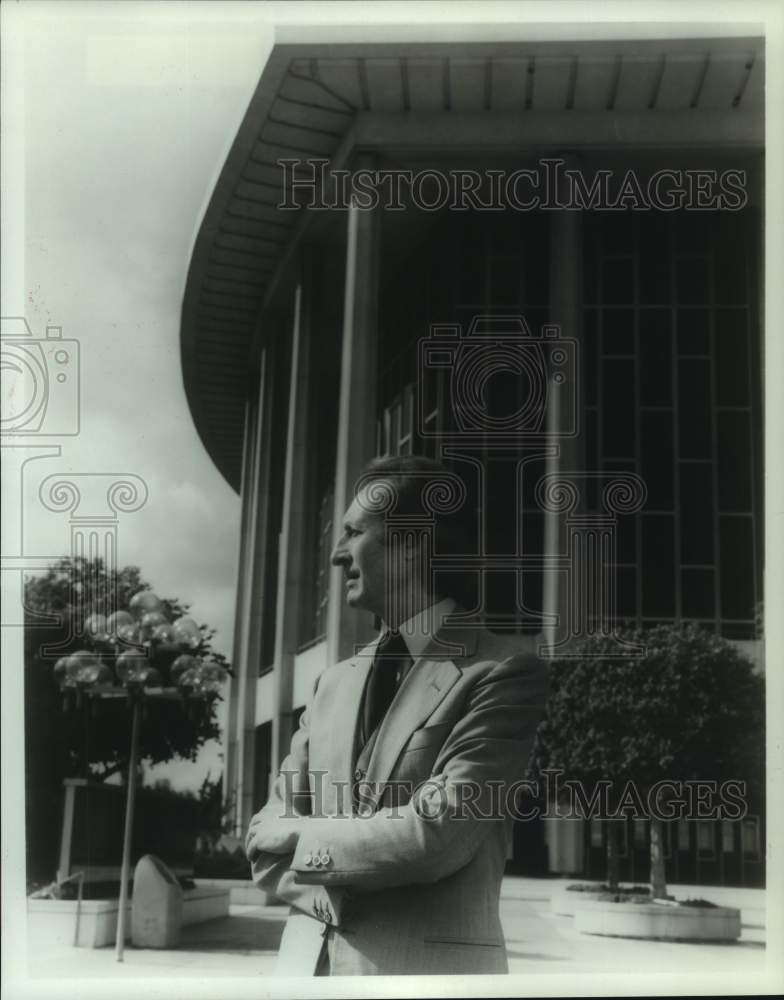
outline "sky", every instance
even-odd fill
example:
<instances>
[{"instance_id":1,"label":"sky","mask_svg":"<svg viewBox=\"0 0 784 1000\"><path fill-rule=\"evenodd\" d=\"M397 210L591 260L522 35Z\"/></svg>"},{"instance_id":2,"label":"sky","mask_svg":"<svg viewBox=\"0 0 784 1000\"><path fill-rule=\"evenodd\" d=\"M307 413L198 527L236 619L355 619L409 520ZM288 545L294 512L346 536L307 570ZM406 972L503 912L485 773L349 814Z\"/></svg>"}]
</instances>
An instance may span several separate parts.
<instances>
[{"instance_id":1,"label":"sky","mask_svg":"<svg viewBox=\"0 0 784 1000\"><path fill-rule=\"evenodd\" d=\"M25 317L35 340L45 339L47 326L61 326L63 338L78 341L80 361L80 420L78 436L44 440L60 444L60 454L31 462L23 475L4 447L4 502L14 495L19 478L21 509L3 517L3 552L15 551L19 534L25 556L57 558L70 552L69 515L45 509L37 495L41 481L53 473L85 475L130 474L143 479L149 496L140 510L119 516L117 564L138 566L157 594L190 603L196 619L218 629L213 645L231 659L240 511L239 498L221 477L199 440L185 399L180 362L180 309L193 242L207 202L272 47L275 23L424 20L444 15L440 4L269 3L24 0L17 5L2 4L6 30L5 71L14 88L6 97L5 135L17 140L4 162L5 203L20 225L5 223L3 268L3 317ZM146 770L147 782L167 778L177 787L196 788L208 773L215 779L222 768L219 744L210 743L195 764L177 762ZM462 5L457 17L480 20L495 11L514 18L519 4ZM11 185L25 196L8 205Z\"/></svg>"},{"instance_id":2,"label":"sky","mask_svg":"<svg viewBox=\"0 0 784 1000\"><path fill-rule=\"evenodd\" d=\"M275 23L349 23L366 20L402 24L444 17L445 4L274 3L24 0L16 5L3 4L6 73L14 88L6 96L5 135L17 140L4 164L4 192L25 191L10 207L20 226L5 224L3 267L3 317L25 317L35 340L45 339L47 326L61 326L63 338L78 341L80 361L79 435L59 439L60 453L31 463L20 483L21 510L3 517L3 553L12 552L20 534L25 555L55 558L70 552L69 515L44 508L37 493L42 479L55 473L86 475L129 474L142 478L149 494L141 510L119 516L117 564L138 566L157 594L190 603L194 617L218 630L213 645L231 659L240 511L239 498L221 477L199 440L185 399L180 362L180 309L192 246L207 202L272 47ZM167 778L177 786L196 788L208 772L214 779L221 770L220 747L214 743L203 749L197 764L175 762L146 771L147 782ZM457 20L517 19L520 3L446 5ZM8 501L22 475L4 447L4 501Z\"/></svg>"},{"instance_id":3,"label":"sky","mask_svg":"<svg viewBox=\"0 0 784 1000\"><path fill-rule=\"evenodd\" d=\"M4 303L3 316L24 314L35 338L44 338L49 325L61 326L64 338L78 340L80 359L80 431L74 438L60 438L61 455L31 463L24 484L24 552L40 556L68 554L70 543L68 514L48 511L37 498L41 478L52 473L134 474L145 482L149 495L141 510L118 517L118 565L135 564L157 593L191 603L193 616L218 630L213 645L231 659L240 510L239 498L219 474L198 438L185 398L180 363L180 310L192 242L205 205L268 55L273 31L264 19L199 17L199 10L122 3L111 5L34 5L25 22L24 71L24 302ZM168 778L179 787L195 787L208 772L217 778L221 765L214 742L203 750L196 765L175 763L148 770L146 781Z\"/></svg>"}]
</instances>

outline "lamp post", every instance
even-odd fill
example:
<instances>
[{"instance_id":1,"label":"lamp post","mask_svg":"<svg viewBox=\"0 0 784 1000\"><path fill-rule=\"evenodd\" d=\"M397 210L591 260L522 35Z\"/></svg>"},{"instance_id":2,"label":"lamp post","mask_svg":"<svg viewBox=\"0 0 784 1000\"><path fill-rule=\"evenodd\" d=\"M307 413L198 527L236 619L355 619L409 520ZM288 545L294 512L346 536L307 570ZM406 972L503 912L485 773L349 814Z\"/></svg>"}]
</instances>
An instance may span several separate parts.
<instances>
[{"instance_id":1,"label":"lamp post","mask_svg":"<svg viewBox=\"0 0 784 1000\"><path fill-rule=\"evenodd\" d=\"M139 757L139 732L142 713L147 703L177 701L190 705L219 698L221 689L230 672L226 667L203 657L204 638L197 623L186 614L169 623L164 610L164 604L151 590L141 590L130 599L128 611L120 610L106 618L100 614L91 615L85 624L90 647L60 658L54 665L54 674L63 694L65 708L74 698L78 706L88 699L92 706L120 698L127 700L131 715L131 734L128 765L118 920L115 947L117 961L123 961L135 806L136 774Z\"/></svg>"}]
</instances>

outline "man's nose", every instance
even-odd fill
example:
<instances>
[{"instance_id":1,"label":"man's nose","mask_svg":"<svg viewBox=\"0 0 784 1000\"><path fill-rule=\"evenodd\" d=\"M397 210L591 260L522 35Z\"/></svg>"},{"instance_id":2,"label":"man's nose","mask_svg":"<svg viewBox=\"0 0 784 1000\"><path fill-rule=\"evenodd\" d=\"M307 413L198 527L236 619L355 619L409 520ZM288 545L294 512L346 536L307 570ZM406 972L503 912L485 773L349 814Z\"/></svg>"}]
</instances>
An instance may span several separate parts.
<instances>
[{"instance_id":1,"label":"man's nose","mask_svg":"<svg viewBox=\"0 0 784 1000\"><path fill-rule=\"evenodd\" d=\"M331 553L331 562L333 566L340 566L347 562L347 555L343 546L342 540L336 544Z\"/></svg>"}]
</instances>

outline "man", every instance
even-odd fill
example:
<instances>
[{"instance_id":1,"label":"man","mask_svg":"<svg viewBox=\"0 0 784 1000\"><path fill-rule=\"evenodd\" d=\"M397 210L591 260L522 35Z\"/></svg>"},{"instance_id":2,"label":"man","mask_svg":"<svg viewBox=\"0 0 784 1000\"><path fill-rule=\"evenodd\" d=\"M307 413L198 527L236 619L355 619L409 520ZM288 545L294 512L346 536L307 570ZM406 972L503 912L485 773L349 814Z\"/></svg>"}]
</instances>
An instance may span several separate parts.
<instances>
[{"instance_id":1,"label":"man","mask_svg":"<svg viewBox=\"0 0 784 1000\"><path fill-rule=\"evenodd\" d=\"M292 905L281 944L278 971L293 974L491 973L508 971L499 914L500 885L506 858L505 793L524 772L548 687L547 667L536 657L534 640L500 636L458 620L467 616L435 581L426 557L428 545L415 535L435 486L450 474L434 461L411 456L371 462L347 512L331 561L344 570L347 604L382 619L382 635L350 660L329 666L321 675L266 806L251 821L245 844L256 884ZM448 518L436 518L435 548L442 553L450 543ZM391 517L403 531L390 532Z\"/></svg>"}]
</instances>

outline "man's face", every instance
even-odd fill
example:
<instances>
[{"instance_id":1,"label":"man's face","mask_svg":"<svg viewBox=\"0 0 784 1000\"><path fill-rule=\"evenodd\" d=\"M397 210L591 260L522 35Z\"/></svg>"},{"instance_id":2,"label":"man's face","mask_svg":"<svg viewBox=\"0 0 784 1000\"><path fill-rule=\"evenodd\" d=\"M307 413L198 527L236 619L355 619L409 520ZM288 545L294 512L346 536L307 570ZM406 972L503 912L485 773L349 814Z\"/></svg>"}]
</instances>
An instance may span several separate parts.
<instances>
[{"instance_id":1,"label":"man's face","mask_svg":"<svg viewBox=\"0 0 784 1000\"><path fill-rule=\"evenodd\" d=\"M385 615L388 582L387 575L387 550L384 519L382 515L372 513L372 506L363 488L352 503L344 517L342 534L332 553L332 564L343 567L347 602L353 608L370 611L383 619Z\"/></svg>"}]
</instances>

